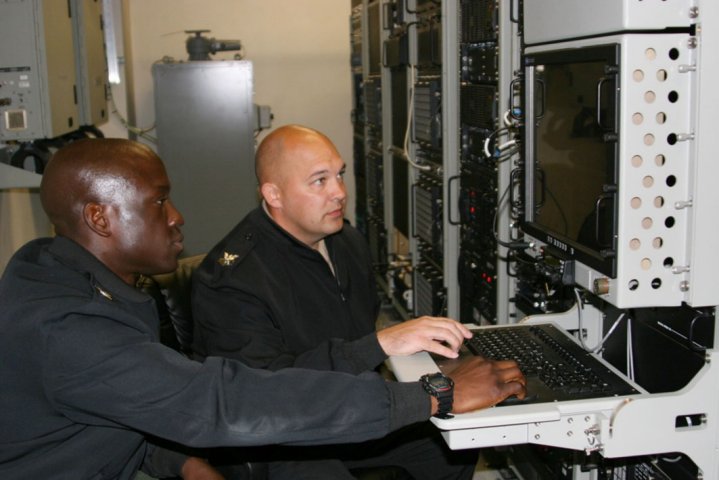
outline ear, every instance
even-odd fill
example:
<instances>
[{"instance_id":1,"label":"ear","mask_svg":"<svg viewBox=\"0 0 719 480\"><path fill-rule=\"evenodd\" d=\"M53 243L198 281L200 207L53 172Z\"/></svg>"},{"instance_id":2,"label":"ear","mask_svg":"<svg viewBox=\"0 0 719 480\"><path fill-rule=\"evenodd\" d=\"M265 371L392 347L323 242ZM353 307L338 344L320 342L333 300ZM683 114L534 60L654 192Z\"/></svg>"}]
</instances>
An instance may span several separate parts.
<instances>
[{"instance_id":1,"label":"ear","mask_svg":"<svg viewBox=\"0 0 719 480\"><path fill-rule=\"evenodd\" d=\"M268 205L274 208L282 208L281 194L281 190L276 184L267 182L261 185L260 190L263 198Z\"/></svg>"},{"instance_id":2,"label":"ear","mask_svg":"<svg viewBox=\"0 0 719 480\"><path fill-rule=\"evenodd\" d=\"M109 237L111 233L110 222L106 214L106 205L95 203L87 203L83 209L83 218L86 225L95 233L103 237Z\"/></svg>"}]
</instances>

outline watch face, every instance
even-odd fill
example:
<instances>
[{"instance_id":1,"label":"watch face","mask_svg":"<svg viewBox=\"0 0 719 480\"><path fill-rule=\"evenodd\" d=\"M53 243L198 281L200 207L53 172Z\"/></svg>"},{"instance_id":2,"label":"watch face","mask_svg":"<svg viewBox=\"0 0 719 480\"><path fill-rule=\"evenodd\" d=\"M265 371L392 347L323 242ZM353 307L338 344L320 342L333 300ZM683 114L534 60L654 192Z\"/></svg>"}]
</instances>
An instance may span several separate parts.
<instances>
[{"instance_id":1,"label":"watch face","mask_svg":"<svg viewBox=\"0 0 719 480\"><path fill-rule=\"evenodd\" d=\"M435 374L429 378L429 382L431 383L432 387L439 391L444 391L449 390L454 386L451 380L443 375L439 374Z\"/></svg>"},{"instance_id":2,"label":"watch face","mask_svg":"<svg viewBox=\"0 0 719 480\"><path fill-rule=\"evenodd\" d=\"M421 376L421 383L426 392L438 399L438 410L434 415L438 418L451 418L450 412L452 408L453 398L453 391L454 383L452 379L438 372Z\"/></svg>"}]
</instances>

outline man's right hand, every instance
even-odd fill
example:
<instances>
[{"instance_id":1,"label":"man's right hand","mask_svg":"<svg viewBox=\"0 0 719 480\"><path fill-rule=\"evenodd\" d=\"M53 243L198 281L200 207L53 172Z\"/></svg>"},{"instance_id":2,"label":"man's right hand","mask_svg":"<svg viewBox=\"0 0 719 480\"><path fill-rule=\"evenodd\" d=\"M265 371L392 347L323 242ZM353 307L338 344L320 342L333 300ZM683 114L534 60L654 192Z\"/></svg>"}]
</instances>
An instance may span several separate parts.
<instances>
[{"instance_id":1,"label":"man's right hand","mask_svg":"<svg viewBox=\"0 0 719 480\"><path fill-rule=\"evenodd\" d=\"M447 375L455 382L452 413L464 413L496 405L510 396L515 395L522 400L526 394L526 380L515 361L511 360L500 361L490 360L476 356L461 363Z\"/></svg>"},{"instance_id":2,"label":"man's right hand","mask_svg":"<svg viewBox=\"0 0 719 480\"><path fill-rule=\"evenodd\" d=\"M458 357L458 351L465 340L471 338L472 334L469 329L455 320L444 317L437 317L423 316L415 319L404 321L378 331L377 337L381 347L388 356L399 356L410 355L420 351L426 351L453 359Z\"/></svg>"}]
</instances>

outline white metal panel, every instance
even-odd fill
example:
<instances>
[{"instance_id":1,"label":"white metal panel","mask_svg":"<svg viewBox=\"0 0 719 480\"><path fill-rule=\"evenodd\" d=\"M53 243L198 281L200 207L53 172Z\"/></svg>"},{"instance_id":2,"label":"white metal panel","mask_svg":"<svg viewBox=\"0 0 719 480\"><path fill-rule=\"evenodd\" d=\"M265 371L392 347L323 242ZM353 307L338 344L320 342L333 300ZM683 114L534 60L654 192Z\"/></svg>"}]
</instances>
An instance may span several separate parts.
<instances>
[{"instance_id":1,"label":"white metal panel","mask_svg":"<svg viewBox=\"0 0 719 480\"><path fill-rule=\"evenodd\" d=\"M491 447L507 445L514 445L528 443L529 427L527 424L518 424L516 425L503 425L498 427L475 428L464 430L459 430L443 431L442 435L445 441L451 449L461 449Z\"/></svg>"},{"instance_id":2,"label":"white metal panel","mask_svg":"<svg viewBox=\"0 0 719 480\"><path fill-rule=\"evenodd\" d=\"M524 0L524 25L525 43L532 44L592 36L613 34L625 31L648 30L659 30L669 27L685 27L693 22L692 7L696 4L696 0Z\"/></svg>"},{"instance_id":3,"label":"white metal panel","mask_svg":"<svg viewBox=\"0 0 719 480\"><path fill-rule=\"evenodd\" d=\"M719 290L716 286L717 271L719 273L719 255L717 251L717 239L719 232L718 212L719 208L719 163L716 158L719 151L719 135L716 130L719 123L719 64L717 58L719 47L719 3L715 0L702 1L699 8L696 63L696 74L697 88L694 112L696 140L694 144L691 185L692 189L692 206L689 213L691 222L687 303L694 306L704 306L719 305ZM681 64L691 69L693 64L691 59L682 60Z\"/></svg>"},{"instance_id":4,"label":"white metal panel","mask_svg":"<svg viewBox=\"0 0 719 480\"><path fill-rule=\"evenodd\" d=\"M21 188L39 188L42 177L41 175L30 171L8 165L0 162L0 189Z\"/></svg>"}]
</instances>

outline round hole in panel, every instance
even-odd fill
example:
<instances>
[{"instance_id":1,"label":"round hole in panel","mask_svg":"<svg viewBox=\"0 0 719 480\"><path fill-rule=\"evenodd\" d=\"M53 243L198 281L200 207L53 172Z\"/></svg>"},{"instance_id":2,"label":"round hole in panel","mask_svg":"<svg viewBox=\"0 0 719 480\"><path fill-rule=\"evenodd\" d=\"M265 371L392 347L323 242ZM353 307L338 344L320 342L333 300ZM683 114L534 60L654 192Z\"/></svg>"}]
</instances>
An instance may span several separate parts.
<instances>
[{"instance_id":1,"label":"round hole in panel","mask_svg":"<svg viewBox=\"0 0 719 480\"><path fill-rule=\"evenodd\" d=\"M677 48L673 48L669 50L669 57L671 60L675 60L679 58L679 51Z\"/></svg>"},{"instance_id":2,"label":"round hole in panel","mask_svg":"<svg viewBox=\"0 0 719 480\"><path fill-rule=\"evenodd\" d=\"M659 112L656 116L656 122L659 124L664 124L666 121L667 117L665 113L663 112Z\"/></svg>"},{"instance_id":3,"label":"round hole in panel","mask_svg":"<svg viewBox=\"0 0 719 480\"><path fill-rule=\"evenodd\" d=\"M675 225L676 221L674 217L672 216L670 216L665 219L664 223L667 228L671 228Z\"/></svg>"},{"instance_id":4,"label":"round hole in panel","mask_svg":"<svg viewBox=\"0 0 719 480\"><path fill-rule=\"evenodd\" d=\"M669 175L666 179L666 185L670 187L672 187L677 184L676 183L677 181L675 176L673 175Z\"/></svg>"},{"instance_id":5,"label":"round hole in panel","mask_svg":"<svg viewBox=\"0 0 719 480\"><path fill-rule=\"evenodd\" d=\"M643 218L641 223L643 228L645 229L649 229L652 227L653 223L653 221L651 217L647 217Z\"/></svg>"},{"instance_id":6,"label":"round hole in panel","mask_svg":"<svg viewBox=\"0 0 719 480\"><path fill-rule=\"evenodd\" d=\"M664 166L666 162L666 159L664 155L662 154L658 154L655 158L655 162L657 166Z\"/></svg>"},{"instance_id":7,"label":"round hole in panel","mask_svg":"<svg viewBox=\"0 0 719 480\"><path fill-rule=\"evenodd\" d=\"M641 82L644 78L644 73L641 69L637 69L633 71L633 79L637 82Z\"/></svg>"},{"instance_id":8,"label":"round hole in panel","mask_svg":"<svg viewBox=\"0 0 719 480\"><path fill-rule=\"evenodd\" d=\"M630 202L630 204L633 209L637 209L641 207L642 203L641 199L638 197L633 197Z\"/></svg>"},{"instance_id":9,"label":"round hole in panel","mask_svg":"<svg viewBox=\"0 0 719 480\"><path fill-rule=\"evenodd\" d=\"M660 288L661 288L662 282L660 278L653 278L651 282L651 287L656 290Z\"/></svg>"},{"instance_id":10,"label":"round hole in panel","mask_svg":"<svg viewBox=\"0 0 719 480\"><path fill-rule=\"evenodd\" d=\"M655 92L651 91L646 91L644 95L645 102L649 103L653 103L655 101L656 97L656 96Z\"/></svg>"},{"instance_id":11,"label":"round hole in panel","mask_svg":"<svg viewBox=\"0 0 719 480\"><path fill-rule=\"evenodd\" d=\"M650 146L654 144L655 138L653 134L645 134L644 137L644 141L645 145Z\"/></svg>"},{"instance_id":12,"label":"round hole in panel","mask_svg":"<svg viewBox=\"0 0 719 480\"><path fill-rule=\"evenodd\" d=\"M643 162L643 158L639 155L634 155L631 160L631 163L633 167L641 167L641 166Z\"/></svg>"},{"instance_id":13,"label":"round hole in panel","mask_svg":"<svg viewBox=\"0 0 719 480\"><path fill-rule=\"evenodd\" d=\"M667 136L667 143L670 145L675 145L677 142L677 135L674 133L672 133Z\"/></svg>"},{"instance_id":14,"label":"round hole in panel","mask_svg":"<svg viewBox=\"0 0 719 480\"><path fill-rule=\"evenodd\" d=\"M647 48L645 51L645 55L648 60L652 60L656 59L656 50L652 48Z\"/></svg>"},{"instance_id":15,"label":"round hole in panel","mask_svg":"<svg viewBox=\"0 0 719 480\"><path fill-rule=\"evenodd\" d=\"M651 260L648 258L643 258L640 263L642 269L644 270L648 270L651 268L652 264Z\"/></svg>"},{"instance_id":16,"label":"round hole in panel","mask_svg":"<svg viewBox=\"0 0 719 480\"><path fill-rule=\"evenodd\" d=\"M638 289L639 285L639 284L638 280L634 279L633 279L628 282L628 287L630 291L634 291Z\"/></svg>"},{"instance_id":17,"label":"round hole in panel","mask_svg":"<svg viewBox=\"0 0 719 480\"><path fill-rule=\"evenodd\" d=\"M642 181L643 186L647 188L649 188L653 186L654 182L654 180L652 176L645 176Z\"/></svg>"},{"instance_id":18,"label":"round hole in panel","mask_svg":"<svg viewBox=\"0 0 719 480\"><path fill-rule=\"evenodd\" d=\"M663 262L663 266L667 268L669 268L673 266L674 265L674 261L672 257L666 257Z\"/></svg>"},{"instance_id":19,"label":"round hole in panel","mask_svg":"<svg viewBox=\"0 0 719 480\"><path fill-rule=\"evenodd\" d=\"M632 120L635 125L640 125L643 121L643 116L641 113L637 112L632 115Z\"/></svg>"},{"instance_id":20,"label":"round hole in panel","mask_svg":"<svg viewBox=\"0 0 719 480\"><path fill-rule=\"evenodd\" d=\"M668 76L668 75L667 71L663 69L659 69L657 72L656 76L658 81L662 82L667 80Z\"/></svg>"},{"instance_id":21,"label":"round hole in panel","mask_svg":"<svg viewBox=\"0 0 719 480\"><path fill-rule=\"evenodd\" d=\"M655 237L652 242L652 244L655 249L659 249L662 248L663 244L663 239L660 237Z\"/></svg>"},{"instance_id":22,"label":"round hole in panel","mask_svg":"<svg viewBox=\"0 0 719 480\"><path fill-rule=\"evenodd\" d=\"M675 103L678 101L679 95L677 91L671 90L668 95L668 99L671 103Z\"/></svg>"},{"instance_id":23,"label":"round hole in panel","mask_svg":"<svg viewBox=\"0 0 719 480\"><path fill-rule=\"evenodd\" d=\"M665 202L664 197L660 196L656 196L658 197L655 197L654 202L655 207L659 208L663 207Z\"/></svg>"},{"instance_id":24,"label":"round hole in panel","mask_svg":"<svg viewBox=\"0 0 719 480\"><path fill-rule=\"evenodd\" d=\"M632 240L631 238L629 245L631 250L638 250L641 246L641 241L637 238L633 238Z\"/></svg>"}]
</instances>

